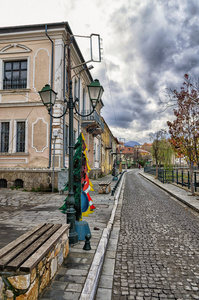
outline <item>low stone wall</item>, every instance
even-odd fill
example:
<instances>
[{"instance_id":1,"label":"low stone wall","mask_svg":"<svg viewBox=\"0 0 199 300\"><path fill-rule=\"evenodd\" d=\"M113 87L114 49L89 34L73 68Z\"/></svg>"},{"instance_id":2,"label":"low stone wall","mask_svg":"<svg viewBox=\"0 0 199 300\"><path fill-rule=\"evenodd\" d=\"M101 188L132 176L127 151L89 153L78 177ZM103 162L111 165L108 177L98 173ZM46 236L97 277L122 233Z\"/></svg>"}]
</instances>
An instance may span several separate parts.
<instances>
[{"instance_id":1,"label":"low stone wall","mask_svg":"<svg viewBox=\"0 0 199 300\"><path fill-rule=\"evenodd\" d=\"M63 260L67 257L69 250L69 244L68 240L69 230L67 230L60 238L53 247L49 251L41 261L32 269L30 273L23 272L1 271L0 274L0 300L37 300L39 296L43 293L45 289L50 283L55 275L57 271L59 266L63 263Z\"/></svg>"},{"instance_id":2,"label":"low stone wall","mask_svg":"<svg viewBox=\"0 0 199 300\"><path fill-rule=\"evenodd\" d=\"M15 186L15 180L19 179L23 181L23 188L30 190L33 188L45 188L43 189L49 188L52 184L53 172L52 170L44 169L39 170L38 168L37 170L31 169L0 169L0 179L3 179L7 181L7 188L9 188L13 186ZM58 172L56 169L54 172L54 187L58 189Z\"/></svg>"}]
</instances>

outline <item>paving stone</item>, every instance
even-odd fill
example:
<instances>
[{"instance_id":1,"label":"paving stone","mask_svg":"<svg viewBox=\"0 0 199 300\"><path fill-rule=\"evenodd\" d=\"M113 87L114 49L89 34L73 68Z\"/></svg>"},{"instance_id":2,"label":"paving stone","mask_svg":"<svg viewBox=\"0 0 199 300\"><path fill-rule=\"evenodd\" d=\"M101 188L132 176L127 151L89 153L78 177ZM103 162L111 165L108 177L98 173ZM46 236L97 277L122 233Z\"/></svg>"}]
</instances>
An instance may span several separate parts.
<instances>
[{"instance_id":1,"label":"paving stone","mask_svg":"<svg viewBox=\"0 0 199 300\"><path fill-rule=\"evenodd\" d=\"M113 290L109 289L98 288L96 298L94 299L99 300L106 300L104 299L108 300L111 300L112 298L112 291Z\"/></svg>"},{"instance_id":2,"label":"paving stone","mask_svg":"<svg viewBox=\"0 0 199 300\"><path fill-rule=\"evenodd\" d=\"M105 257L104 267L102 273L102 275L112 275L113 277L114 271L115 261L114 259L106 258Z\"/></svg>"},{"instance_id":3,"label":"paving stone","mask_svg":"<svg viewBox=\"0 0 199 300\"><path fill-rule=\"evenodd\" d=\"M112 289L113 281L113 276L103 275L101 275L99 285L100 288L111 289Z\"/></svg>"}]
</instances>

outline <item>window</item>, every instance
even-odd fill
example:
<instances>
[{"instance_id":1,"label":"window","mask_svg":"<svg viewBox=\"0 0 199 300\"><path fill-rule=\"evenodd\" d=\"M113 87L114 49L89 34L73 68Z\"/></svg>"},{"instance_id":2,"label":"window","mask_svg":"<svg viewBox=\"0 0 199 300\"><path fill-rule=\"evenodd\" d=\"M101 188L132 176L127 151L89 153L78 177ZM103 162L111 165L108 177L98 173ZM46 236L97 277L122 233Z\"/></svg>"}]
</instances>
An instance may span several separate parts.
<instances>
[{"instance_id":1,"label":"window","mask_svg":"<svg viewBox=\"0 0 199 300\"><path fill-rule=\"evenodd\" d=\"M85 96L85 91L83 88L83 99L82 110L84 115L86 112L86 96L85 98L86 94Z\"/></svg>"},{"instance_id":2,"label":"window","mask_svg":"<svg viewBox=\"0 0 199 300\"><path fill-rule=\"evenodd\" d=\"M69 129L68 125L65 125L65 154L68 154L68 150L69 140L69 134L68 127Z\"/></svg>"},{"instance_id":3,"label":"window","mask_svg":"<svg viewBox=\"0 0 199 300\"><path fill-rule=\"evenodd\" d=\"M78 93L77 86L78 88L77 84L77 81L75 78L74 91L74 99L78 98Z\"/></svg>"},{"instance_id":4,"label":"window","mask_svg":"<svg viewBox=\"0 0 199 300\"><path fill-rule=\"evenodd\" d=\"M27 60L23 60L21 61L10 61L4 62L4 74L3 85L3 89L25 89L27 86Z\"/></svg>"},{"instance_id":5,"label":"window","mask_svg":"<svg viewBox=\"0 0 199 300\"><path fill-rule=\"evenodd\" d=\"M74 129L73 137L74 141L74 146L75 146L77 138L77 133Z\"/></svg>"},{"instance_id":6,"label":"window","mask_svg":"<svg viewBox=\"0 0 199 300\"><path fill-rule=\"evenodd\" d=\"M7 180L5 179L0 179L0 188L7 188Z\"/></svg>"},{"instance_id":7,"label":"window","mask_svg":"<svg viewBox=\"0 0 199 300\"><path fill-rule=\"evenodd\" d=\"M17 127L16 144L16 152L25 152L25 122L17 122Z\"/></svg>"},{"instance_id":8,"label":"window","mask_svg":"<svg viewBox=\"0 0 199 300\"><path fill-rule=\"evenodd\" d=\"M68 69L66 65L65 74L65 85L66 91L68 94L69 90L68 79ZM65 95L64 96L65 98Z\"/></svg>"},{"instance_id":9,"label":"window","mask_svg":"<svg viewBox=\"0 0 199 300\"><path fill-rule=\"evenodd\" d=\"M23 188L24 184L23 180L19 179L16 179L14 183L14 186L17 187Z\"/></svg>"},{"instance_id":10,"label":"window","mask_svg":"<svg viewBox=\"0 0 199 300\"><path fill-rule=\"evenodd\" d=\"M8 122L1 122L1 152L8 152L9 150L9 131L10 123Z\"/></svg>"},{"instance_id":11,"label":"window","mask_svg":"<svg viewBox=\"0 0 199 300\"><path fill-rule=\"evenodd\" d=\"M96 161L97 157L97 152L96 154L97 150L97 147L95 142L94 145L94 161Z\"/></svg>"}]
</instances>

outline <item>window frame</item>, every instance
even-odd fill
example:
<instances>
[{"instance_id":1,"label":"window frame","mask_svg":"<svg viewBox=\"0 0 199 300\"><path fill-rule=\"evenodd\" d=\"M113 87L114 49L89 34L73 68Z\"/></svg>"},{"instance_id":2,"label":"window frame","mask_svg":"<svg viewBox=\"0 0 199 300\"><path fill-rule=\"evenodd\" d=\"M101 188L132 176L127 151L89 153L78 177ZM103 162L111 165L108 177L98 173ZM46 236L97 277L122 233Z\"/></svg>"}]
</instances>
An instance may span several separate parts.
<instances>
[{"instance_id":1,"label":"window frame","mask_svg":"<svg viewBox=\"0 0 199 300\"><path fill-rule=\"evenodd\" d=\"M74 80L74 101L77 97L78 99L78 83L76 77Z\"/></svg>"},{"instance_id":2,"label":"window frame","mask_svg":"<svg viewBox=\"0 0 199 300\"><path fill-rule=\"evenodd\" d=\"M14 120L14 136L13 151L15 153L27 153L28 151L28 120L26 119L16 119L18 120ZM17 123L19 123L20 122L24 122L25 124L25 148L23 152L21 152L17 151Z\"/></svg>"},{"instance_id":3,"label":"window frame","mask_svg":"<svg viewBox=\"0 0 199 300\"><path fill-rule=\"evenodd\" d=\"M83 87L83 91L82 94L83 92L82 99L82 113L83 115L86 114L86 92L84 88Z\"/></svg>"},{"instance_id":4,"label":"window frame","mask_svg":"<svg viewBox=\"0 0 199 300\"><path fill-rule=\"evenodd\" d=\"M67 124L65 124L65 154L69 154L68 145L69 147L69 125Z\"/></svg>"},{"instance_id":5,"label":"window frame","mask_svg":"<svg viewBox=\"0 0 199 300\"><path fill-rule=\"evenodd\" d=\"M74 147L77 141L77 131L75 128L73 131L73 139Z\"/></svg>"},{"instance_id":6,"label":"window frame","mask_svg":"<svg viewBox=\"0 0 199 300\"><path fill-rule=\"evenodd\" d=\"M15 57L11 57L13 58L8 57L2 58L0 60L0 67L2 70L2 72L0 72L0 89L3 91L10 91L12 92L14 90L25 90L25 91L30 88L29 79L30 81L30 57L28 56L20 56ZM16 88L4 89L4 82L5 66L5 62L25 61L26 59L27 63L27 71L26 84L26 88Z\"/></svg>"},{"instance_id":7,"label":"window frame","mask_svg":"<svg viewBox=\"0 0 199 300\"><path fill-rule=\"evenodd\" d=\"M3 88L3 90L5 90L12 89L10 90L17 89L26 89L27 87L27 60L20 60L12 61L8 60L10 61L4 61ZM25 78L23 80L22 75L24 71L26 74ZM7 75L5 74L10 73L10 79L7 79ZM15 73L18 73L17 77L19 78L17 79L15 79ZM10 63L10 68L7 69L6 66L8 66ZM25 67L23 69L23 63L25 63ZM18 65L17 67L14 65Z\"/></svg>"},{"instance_id":8,"label":"window frame","mask_svg":"<svg viewBox=\"0 0 199 300\"><path fill-rule=\"evenodd\" d=\"M0 154L9 153L11 152L11 128L12 130L11 125L11 120L0 120ZM2 127L2 123L9 123L9 127L8 140L9 138L8 145L8 151L4 152L6 151L1 151L1 147L2 147L1 143Z\"/></svg>"}]
</instances>

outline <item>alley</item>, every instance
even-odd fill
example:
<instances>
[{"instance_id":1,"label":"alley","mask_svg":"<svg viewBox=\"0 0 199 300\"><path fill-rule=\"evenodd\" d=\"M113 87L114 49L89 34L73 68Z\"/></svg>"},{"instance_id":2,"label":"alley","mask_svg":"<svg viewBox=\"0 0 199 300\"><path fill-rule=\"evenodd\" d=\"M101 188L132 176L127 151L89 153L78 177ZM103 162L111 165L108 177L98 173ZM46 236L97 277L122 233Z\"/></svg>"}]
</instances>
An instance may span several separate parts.
<instances>
[{"instance_id":1,"label":"alley","mask_svg":"<svg viewBox=\"0 0 199 300\"><path fill-rule=\"evenodd\" d=\"M167 194L140 176L137 171L132 171L127 174L125 182L122 208L121 215L121 225L119 239L117 248L115 268L112 295L112 300L131 299L141 300L156 299L184 299L188 300L195 299L199 299L199 254L198 250L199 238L199 222L198 217Z\"/></svg>"}]
</instances>

